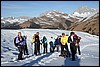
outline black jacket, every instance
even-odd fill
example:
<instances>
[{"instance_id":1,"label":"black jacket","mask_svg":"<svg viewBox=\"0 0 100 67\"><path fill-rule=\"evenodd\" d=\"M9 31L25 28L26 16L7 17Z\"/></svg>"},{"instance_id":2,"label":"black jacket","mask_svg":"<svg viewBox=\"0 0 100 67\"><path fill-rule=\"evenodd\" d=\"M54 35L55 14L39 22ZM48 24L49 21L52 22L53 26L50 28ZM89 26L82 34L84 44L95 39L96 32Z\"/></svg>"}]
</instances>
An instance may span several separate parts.
<instances>
[{"instance_id":1,"label":"black jacket","mask_svg":"<svg viewBox=\"0 0 100 67\"><path fill-rule=\"evenodd\" d=\"M71 36L69 36L68 39L68 43L72 43L73 42L71 38Z\"/></svg>"},{"instance_id":2,"label":"black jacket","mask_svg":"<svg viewBox=\"0 0 100 67\"><path fill-rule=\"evenodd\" d=\"M76 40L73 36L73 42L70 35L68 38L68 43L70 43L70 46L75 46Z\"/></svg>"},{"instance_id":3,"label":"black jacket","mask_svg":"<svg viewBox=\"0 0 100 67\"><path fill-rule=\"evenodd\" d=\"M35 43L38 42L36 43L40 44L39 36L37 34L35 37Z\"/></svg>"},{"instance_id":4,"label":"black jacket","mask_svg":"<svg viewBox=\"0 0 100 67\"><path fill-rule=\"evenodd\" d=\"M79 40L77 35L75 39L73 36L73 42L70 35L68 38L68 43L75 43L77 39L79 42L80 40L80 38Z\"/></svg>"}]
</instances>

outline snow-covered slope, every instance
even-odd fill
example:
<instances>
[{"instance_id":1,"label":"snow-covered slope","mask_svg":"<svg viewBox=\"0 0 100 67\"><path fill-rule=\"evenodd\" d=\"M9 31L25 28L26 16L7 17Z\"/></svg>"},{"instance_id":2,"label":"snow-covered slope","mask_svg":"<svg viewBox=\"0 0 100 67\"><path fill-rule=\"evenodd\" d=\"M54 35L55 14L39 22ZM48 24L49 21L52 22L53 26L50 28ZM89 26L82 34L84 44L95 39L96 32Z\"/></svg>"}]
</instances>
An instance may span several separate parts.
<instances>
[{"instance_id":1,"label":"snow-covered slope","mask_svg":"<svg viewBox=\"0 0 100 67\"><path fill-rule=\"evenodd\" d=\"M99 11L97 12L95 12L82 19L79 20L70 26L68 30L72 30L81 31L87 32L91 34L99 35Z\"/></svg>"},{"instance_id":2,"label":"snow-covered slope","mask_svg":"<svg viewBox=\"0 0 100 67\"><path fill-rule=\"evenodd\" d=\"M99 16L99 12L95 12L90 15L88 15L86 19L81 22L84 22L90 20L92 21L93 19ZM83 19L84 19L84 18L83 17Z\"/></svg>"},{"instance_id":3,"label":"snow-covered slope","mask_svg":"<svg viewBox=\"0 0 100 67\"><path fill-rule=\"evenodd\" d=\"M54 53L50 53L49 51L49 47L50 47L48 44L48 53L46 54L42 54L38 56L32 56L33 50L31 49L33 49L31 45L31 43L32 35L36 33L36 32L40 32L40 40L45 34L46 38L47 36L48 42L52 40L51 37L53 37L53 39L57 37L57 35L61 35L62 31L63 32L69 35L69 33L72 31L62 30L58 30L42 29L25 29L13 30L9 30L1 29L1 66L99 66L99 36L92 35L87 33L75 31L76 34L80 36L81 36L82 39L80 43L81 45L81 49L82 53L79 57L78 53L76 56L76 61L72 61L70 60L72 59L68 58L59 57L60 52L56 52L56 48ZM22 35L27 35L28 38L27 41L29 52L30 55L28 56L23 55L24 58L25 56L25 59L20 61L17 61L18 50L14 45L13 40L16 35L17 37L17 32L20 32L18 31L22 32ZM43 46L39 46L41 47L40 49L41 51L39 52L43 53ZM68 43L68 47L69 49L69 45Z\"/></svg>"}]
</instances>

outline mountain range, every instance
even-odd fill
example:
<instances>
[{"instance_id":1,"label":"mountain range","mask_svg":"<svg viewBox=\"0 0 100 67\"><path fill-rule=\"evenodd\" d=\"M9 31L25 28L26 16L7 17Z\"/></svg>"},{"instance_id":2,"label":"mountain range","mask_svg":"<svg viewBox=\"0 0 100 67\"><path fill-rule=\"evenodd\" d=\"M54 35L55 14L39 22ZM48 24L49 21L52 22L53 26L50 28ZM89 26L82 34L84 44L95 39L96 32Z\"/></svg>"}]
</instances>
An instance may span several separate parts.
<instances>
[{"instance_id":1,"label":"mountain range","mask_svg":"<svg viewBox=\"0 0 100 67\"><path fill-rule=\"evenodd\" d=\"M49 29L59 29L70 30L75 31L73 30L78 31L82 31L90 33L95 35L99 35L99 9L90 8L85 6L83 7L84 6L80 7L76 10L72 13L74 14L67 14L63 12L60 12L56 10L54 10L42 13L43 14L39 14L41 15L37 17L25 17L25 16L14 18L16 17L9 17L5 18L1 17L1 28L6 29L16 29L31 28L36 28L40 29L38 28Z\"/></svg>"}]
</instances>

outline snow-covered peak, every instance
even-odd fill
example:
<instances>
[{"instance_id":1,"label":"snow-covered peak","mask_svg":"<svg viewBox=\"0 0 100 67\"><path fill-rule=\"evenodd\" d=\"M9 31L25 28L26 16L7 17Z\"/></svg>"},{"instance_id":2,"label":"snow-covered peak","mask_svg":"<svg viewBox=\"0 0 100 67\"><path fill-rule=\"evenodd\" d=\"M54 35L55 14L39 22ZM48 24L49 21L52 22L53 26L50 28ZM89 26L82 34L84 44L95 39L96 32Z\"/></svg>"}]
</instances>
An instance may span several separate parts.
<instances>
[{"instance_id":1,"label":"snow-covered peak","mask_svg":"<svg viewBox=\"0 0 100 67\"><path fill-rule=\"evenodd\" d=\"M54 10L51 11L54 12L58 12L60 11Z\"/></svg>"},{"instance_id":2,"label":"snow-covered peak","mask_svg":"<svg viewBox=\"0 0 100 67\"><path fill-rule=\"evenodd\" d=\"M44 16L50 17L62 15L63 13L63 15L66 14L66 13L55 10L50 10L52 11L47 11L39 15L41 16L39 17Z\"/></svg>"},{"instance_id":3,"label":"snow-covered peak","mask_svg":"<svg viewBox=\"0 0 100 67\"><path fill-rule=\"evenodd\" d=\"M76 22L84 22L91 19L92 20L96 17L100 16L99 15L99 10L98 12L94 12L94 13L88 15L88 16L81 19Z\"/></svg>"},{"instance_id":4,"label":"snow-covered peak","mask_svg":"<svg viewBox=\"0 0 100 67\"><path fill-rule=\"evenodd\" d=\"M2 21L1 19L1 23L7 23L8 22L12 24L16 22L22 23L28 20L30 18L18 17L7 17L5 18L1 17Z\"/></svg>"},{"instance_id":5,"label":"snow-covered peak","mask_svg":"<svg viewBox=\"0 0 100 67\"><path fill-rule=\"evenodd\" d=\"M82 17L86 17L91 14L90 13L90 12L81 13L81 14L77 12L74 12L73 16L74 15L75 16Z\"/></svg>"},{"instance_id":6,"label":"snow-covered peak","mask_svg":"<svg viewBox=\"0 0 100 67\"><path fill-rule=\"evenodd\" d=\"M89 19L93 20L92 19L99 16L99 12L94 12L96 13L93 13L89 15L88 16L83 22L88 20Z\"/></svg>"},{"instance_id":7,"label":"snow-covered peak","mask_svg":"<svg viewBox=\"0 0 100 67\"><path fill-rule=\"evenodd\" d=\"M73 12L78 12L79 14L89 12L94 12L98 11L98 9L92 8L90 8L86 6L82 6L80 7L76 10Z\"/></svg>"},{"instance_id":8,"label":"snow-covered peak","mask_svg":"<svg viewBox=\"0 0 100 67\"><path fill-rule=\"evenodd\" d=\"M80 7L76 10L74 11L73 15L80 17L84 17L83 18L88 16L93 13L99 11L99 10L94 8L90 8L86 6L82 6Z\"/></svg>"}]
</instances>

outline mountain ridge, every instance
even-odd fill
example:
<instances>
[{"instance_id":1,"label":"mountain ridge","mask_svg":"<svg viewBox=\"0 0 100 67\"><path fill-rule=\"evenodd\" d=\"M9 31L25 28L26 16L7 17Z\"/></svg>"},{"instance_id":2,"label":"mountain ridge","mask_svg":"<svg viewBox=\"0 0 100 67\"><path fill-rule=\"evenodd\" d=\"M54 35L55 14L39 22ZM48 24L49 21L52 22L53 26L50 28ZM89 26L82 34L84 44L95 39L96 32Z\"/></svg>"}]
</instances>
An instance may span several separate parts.
<instances>
[{"instance_id":1,"label":"mountain ridge","mask_svg":"<svg viewBox=\"0 0 100 67\"><path fill-rule=\"evenodd\" d=\"M72 30L72 31L74 30L87 32L92 34L99 35L99 25L98 27L99 23L99 10L93 9L94 8L89 8L85 6L85 7L80 8L82 7L80 7L76 10L72 13L74 14L67 14L63 12L60 12L56 10L47 11L39 15L41 16L37 17L31 17L33 18L23 17L24 16L17 18L11 17L7 19L6 17L6 21L2 16L1 19L1 28L12 29L12 28L14 29L18 28L16 29L31 28L35 28L40 29L38 28L47 29L57 29ZM78 11L82 12L81 13L85 15L86 14L88 15L83 17L81 16L77 16L77 13L75 15L75 12L79 12ZM94 29L93 27L94 25ZM84 10L85 9L87 10ZM92 11L89 11L90 10Z\"/></svg>"}]
</instances>

